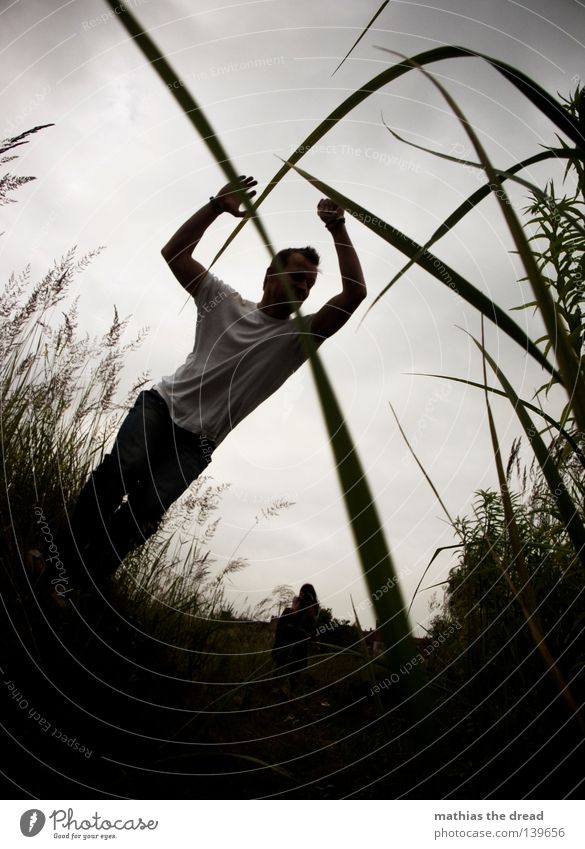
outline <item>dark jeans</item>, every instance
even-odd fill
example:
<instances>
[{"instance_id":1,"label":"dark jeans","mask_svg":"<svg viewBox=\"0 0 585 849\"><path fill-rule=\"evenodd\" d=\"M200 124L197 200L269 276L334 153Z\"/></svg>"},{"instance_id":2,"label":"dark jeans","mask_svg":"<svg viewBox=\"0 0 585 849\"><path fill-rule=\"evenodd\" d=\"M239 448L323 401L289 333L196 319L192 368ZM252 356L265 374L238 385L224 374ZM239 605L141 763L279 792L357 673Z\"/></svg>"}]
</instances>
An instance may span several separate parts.
<instances>
[{"instance_id":1,"label":"dark jeans","mask_svg":"<svg viewBox=\"0 0 585 849\"><path fill-rule=\"evenodd\" d=\"M82 490L72 515L71 524L75 560L95 579L112 574L127 554L144 543L156 531L165 512L171 505L204 470L210 461L214 446L212 442L176 425L171 419L165 400L153 389L140 392L134 406L122 423L112 450L94 471Z\"/></svg>"}]
</instances>

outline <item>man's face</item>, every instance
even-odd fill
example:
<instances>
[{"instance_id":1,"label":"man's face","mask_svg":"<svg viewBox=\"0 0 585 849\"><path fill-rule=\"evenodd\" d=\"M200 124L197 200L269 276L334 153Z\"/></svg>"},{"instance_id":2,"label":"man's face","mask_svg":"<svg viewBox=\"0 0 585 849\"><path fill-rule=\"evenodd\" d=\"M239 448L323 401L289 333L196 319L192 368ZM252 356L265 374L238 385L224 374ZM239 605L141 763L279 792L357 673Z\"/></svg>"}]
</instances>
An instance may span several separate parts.
<instances>
[{"instance_id":1,"label":"man's face","mask_svg":"<svg viewBox=\"0 0 585 849\"><path fill-rule=\"evenodd\" d=\"M288 258L284 266L284 273L274 272L269 275L269 280L275 284L275 294L281 301L289 301L290 295L287 291L283 278L287 281L293 292L295 305L305 301L317 278L317 267L300 253L294 252Z\"/></svg>"}]
</instances>

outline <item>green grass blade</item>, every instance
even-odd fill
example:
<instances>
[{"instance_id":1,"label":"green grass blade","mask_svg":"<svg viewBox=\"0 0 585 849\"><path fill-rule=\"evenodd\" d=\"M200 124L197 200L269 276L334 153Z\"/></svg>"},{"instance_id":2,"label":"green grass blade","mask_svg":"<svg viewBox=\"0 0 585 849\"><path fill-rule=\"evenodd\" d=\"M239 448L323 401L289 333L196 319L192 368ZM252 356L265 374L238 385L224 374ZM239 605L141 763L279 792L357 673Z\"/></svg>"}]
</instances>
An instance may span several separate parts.
<instances>
[{"instance_id":1,"label":"green grass blade","mask_svg":"<svg viewBox=\"0 0 585 849\"><path fill-rule=\"evenodd\" d=\"M506 333L534 358L551 374L556 376L555 370L540 350L513 320L499 307L453 269L445 264L431 253L427 252L417 260L419 265L441 283L458 294ZM412 257L419 253L420 245L409 237L342 194L329 185L296 166L291 166L298 173L317 188L340 205L370 230L407 256ZM380 299L383 292L375 298L369 309Z\"/></svg>"},{"instance_id":2,"label":"green grass blade","mask_svg":"<svg viewBox=\"0 0 585 849\"><path fill-rule=\"evenodd\" d=\"M577 508L569 494L558 470L554 459L547 448L524 405L499 367L480 342L472 336L473 340L501 384L507 397L512 404L525 432L546 480L550 490L555 499L561 518L581 562L585 567L585 530Z\"/></svg>"},{"instance_id":3,"label":"green grass blade","mask_svg":"<svg viewBox=\"0 0 585 849\"><path fill-rule=\"evenodd\" d=\"M499 169L494 167L494 173L502 180L508 179L526 188L542 201L546 203L549 207L557 209L559 216L567 220L580 235L585 236L585 230L578 219L562 208L557 208L554 197L549 195L537 185L523 178L516 175L517 170L507 169ZM441 159L460 165L482 171L484 170L484 165L470 160L463 159L428 148L405 139L386 125L383 121L385 127L392 136L403 143ZM567 159L571 161L578 160L585 160L585 154L577 149L557 149L557 158ZM487 186L491 193L492 187Z\"/></svg>"},{"instance_id":4,"label":"green grass blade","mask_svg":"<svg viewBox=\"0 0 585 849\"><path fill-rule=\"evenodd\" d=\"M419 459L410 443L402 426L393 405L389 402L389 405L401 435L406 445L422 473L432 490L447 518L450 524L453 525L454 521L441 497L439 492Z\"/></svg>"},{"instance_id":5,"label":"green grass blade","mask_svg":"<svg viewBox=\"0 0 585 849\"><path fill-rule=\"evenodd\" d=\"M360 656L366 661L367 674L371 684L371 690L374 695L379 714L382 718L387 732L388 730L386 715L379 692L379 687L376 692L376 686L378 682L374 673L374 667L375 663L374 659L369 657L365 641L365 635L358 617L356 609L352 597L350 596L351 603L359 639Z\"/></svg>"},{"instance_id":6,"label":"green grass blade","mask_svg":"<svg viewBox=\"0 0 585 849\"><path fill-rule=\"evenodd\" d=\"M238 174L231 162L220 140L202 111L178 75L150 37L141 27L137 20L127 8L113 0L105 0L136 44L141 52L165 85L168 92L172 95L183 112L199 134L217 163L229 181L238 184ZM268 248L273 257L274 254L268 235L261 221L254 211L254 207L244 191L238 189L241 201L252 218L254 224L263 242Z\"/></svg>"},{"instance_id":7,"label":"green grass blade","mask_svg":"<svg viewBox=\"0 0 585 849\"><path fill-rule=\"evenodd\" d=\"M492 189L490 185L486 184L473 193L455 209L435 231L429 239L392 279L385 289L385 292L396 283L418 260L428 249L448 232L483 200L491 195ZM540 153L518 163L507 170L500 178L503 182L507 178L506 174L513 174L532 165L551 158L564 158L562 149L552 149ZM573 159L573 156L565 158Z\"/></svg>"},{"instance_id":8,"label":"green grass blade","mask_svg":"<svg viewBox=\"0 0 585 849\"><path fill-rule=\"evenodd\" d=\"M575 418L582 432L585 432L585 381L575 351L572 346L567 331L521 225L497 176L489 158L471 125L460 108L443 85L423 68L419 66L419 71L436 87L457 117L469 138L486 172L490 184L494 185L496 197L508 226L532 287L551 344L555 352L559 368L561 381L568 395Z\"/></svg>"},{"instance_id":9,"label":"green grass blade","mask_svg":"<svg viewBox=\"0 0 585 849\"><path fill-rule=\"evenodd\" d=\"M457 543L452 545L444 546L436 549L431 559L427 565L416 587L409 606L408 611L410 613L411 608L420 589L421 585L429 570L438 555L444 551L444 550L457 549L461 548L461 544ZM436 586L446 583L445 581L440 583L424 589L430 589Z\"/></svg>"},{"instance_id":10,"label":"green grass blade","mask_svg":"<svg viewBox=\"0 0 585 849\"><path fill-rule=\"evenodd\" d=\"M498 176L511 179L513 174L530 164L552 158L575 160L585 160L585 153L577 148L549 148L525 161L517 164L507 169L497 170ZM405 138L388 126L382 117L382 122L389 133L400 142L421 151L450 162L483 171L483 166L479 163L469 160L460 158L416 143ZM522 184L532 187L529 183Z\"/></svg>"},{"instance_id":11,"label":"green grass blade","mask_svg":"<svg viewBox=\"0 0 585 849\"><path fill-rule=\"evenodd\" d=\"M562 424L549 415L539 407L523 399L519 399L519 403L526 409L539 415L559 432L567 442L575 454L585 469L585 457L578 443L575 439L562 425ZM502 397L507 397L506 393L502 390L489 386L464 378L460 378L453 376L428 373L416 373L409 373L416 376L428 377L456 382L480 389Z\"/></svg>"},{"instance_id":12,"label":"green grass blade","mask_svg":"<svg viewBox=\"0 0 585 849\"><path fill-rule=\"evenodd\" d=\"M404 604L396 575L396 571L386 541L375 503L355 448L336 398L326 377L322 364L317 357L311 357L310 361L318 391L322 410L331 438L331 446L335 458L337 471L362 569L388 651L388 662L394 667L402 666L412 658L415 652ZM422 674L417 673L412 682L402 681L402 685L411 693L420 692L423 686ZM379 592L386 586L387 592Z\"/></svg>"},{"instance_id":13,"label":"green grass blade","mask_svg":"<svg viewBox=\"0 0 585 849\"><path fill-rule=\"evenodd\" d=\"M458 51L457 55L483 59L499 72L545 115L552 122L579 147L583 148L585 144L585 137L579 122L570 115L561 104L533 80L513 66L489 56L483 53L464 48L452 48ZM426 65L429 61L422 61L417 57L409 59L403 56L403 60L409 63L413 62L420 66ZM383 47L377 47L382 51L396 56L396 52Z\"/></svg>"},{"instance_id":14,"label":"green grass blade","mask_svg":"<svg viewBox=\"0 0 585 849\"><path fill-rule=\"evenodd\" d=\"M420 592L425 592L431 589L434 589L439 587L444 586L449 583L449 579L427 586L422 588ZM461 547L458 545L454 545L456 546L450 546L453 548L457 548Z\"/></svg>"},{"instance_id":15,"label":"green grass blade","mask_svg":"<svg viewBox=\"0 0 585 849\"><path fill-rule=\"evenodd\" d=\"M401 62L381 72L348 97L327 116L297 147L289 156L287 163L280 168L255 200L254 208L257 209L289 171L291 166L296 163L328 132L348 114L363 102L372 94L413 69L407 64ZM423 65L430 63L468 55L462 48L446 46L419 53L413 58ZM246 219L243 219L230 234L213 259L210 267L216 262L246 224Z\"/></svg>"},{"instance_id":16,"label":"green grass blade","mask_svg":"<svg viewBox=\"0 0 585 849\"><path fill-rule=\"evenodd\" d=\"M482 58L502 73L534 103L567 135L579 146L583 148L584 138L578 122L574 119L548 94L519 71L486 55L465 48L449 45L427 50L411 58L417 66L424 66L436 62L456 58ZM298 162L306 152L343 118L375 92L412 70L414 66L408 62L400 62L374 77L353 93L337 107L314 129L288 158L290 165ZM287 164L280 169L269 182L266 188L255 201L254 207L256 210L286 174L291 166ZM212 266L231 243L246 223L245 219L239 223L211 262ZM386 52L392 52L381 47Z\"/></svg>"},{"instance_id":17,"label":"green grass blade","mask_svg":"<svg viewBox=\"0 0 585 849\"><path fill-rule=\"evenodd\" d=\"M385 0L381 6L371 19L362 32L353 44L342 60L334 70L331 76L332 76L338 71L348 58L359 43L370 29L378 17L391 0Z\"/></svg>"},{"instance_id":18,"label":"green grass blade","mask_svg":"<svg viewBox=\"0 0 585 849\"><path fill-rule=\"evenodd\" d=\"M494 419L487 390L484 394L491 440L506 524L506 530L513 556L512 564L516 566L522 582L521 591L517 590L506 566L502 565L506 580L522 606L529 624L533 624L540 631L540 625L534 591L524 556L524 548L522 544L505 473ZM484 384L487 388L487 374L485 349L483 344L484 326L482 320L482 342L479 347L483 354L482 363Z\"/></svg>"}]
</instances>

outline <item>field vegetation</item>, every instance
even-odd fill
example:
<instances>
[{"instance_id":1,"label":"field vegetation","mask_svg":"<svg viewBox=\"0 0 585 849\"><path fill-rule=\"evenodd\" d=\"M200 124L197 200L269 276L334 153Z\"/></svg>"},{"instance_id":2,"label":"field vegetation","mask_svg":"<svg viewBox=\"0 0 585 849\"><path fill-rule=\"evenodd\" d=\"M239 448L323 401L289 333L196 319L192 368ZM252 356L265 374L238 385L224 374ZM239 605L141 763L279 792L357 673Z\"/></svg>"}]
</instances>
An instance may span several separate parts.
<instances>
[{"instance_id":1,"label":"field vegetation","mask_svg":"<svg viewBox=\"0 0 585 849\"><path fill-rule=\"evenodd\" d=\"M125 355L142 340L125 341L127 324L116 312L104 337L91 339L80 330L70 284L94 257L68 252L36 283L29 268L10 277L0 299L2 485L0 495L2 528L1 573L2 711L6 796L177 798L282 796L290 798L515 797L556 798L576 794L584 736L584 470L585 384L583 372L584 172L585 105L581 89L555 99L516 69L458 47L442 47L393 64L345 100L298 147L248 212L266 242L258 207L291 168L408 258L406 266L377 297L391 297L390 288L416 263L477 309L478 392L484 392L498 486L477 493L471 515L451 519L455 560L427 635L415 637L377 509L333 388L314 348L308 351L354 537L384 645L376 655L358 620L341 623L325 612L305 673L295 678L273 672L271 601L255 611L236 611L226 596L226 578L246 564L238 558L219 571L210 552L221 514L221 489L209 478L200 479L167 516L157 535L124 563L106 595L74 596L65 615L40 604L24 566L24 552L63 526L88 472L108 447L127 401L117 393ZM459 119L478 161L458 163L485 171L485 182L421 245L297 164L307 150L369 94L408 72L428 76ZM552 146L503 171L493 164L461 110L426 67L446 58L463 64L473 58L488 62L550 120ZM523 308L539 312L545 332L531 340L510 315L430 251L438 240L494 193L525 269ZM237 174L202 110L128 10L117 15L230 178ZM482 322L493 322L543 368L543 383L531 400L521 399L485 345ZM500 443L491 408L503 399L512 406L524 435L507 448ZM532 163L566 164L562 189L550 178L542 188L519 176ZM517 216L506 194L506 182L520 180L527 194L525 216ZM0 154L5 165L42 127L5 141ZM32 178L6 174L0 182L3 203ZM142 374L130 394L147 380Z\"/></svg>"}]
</instances>

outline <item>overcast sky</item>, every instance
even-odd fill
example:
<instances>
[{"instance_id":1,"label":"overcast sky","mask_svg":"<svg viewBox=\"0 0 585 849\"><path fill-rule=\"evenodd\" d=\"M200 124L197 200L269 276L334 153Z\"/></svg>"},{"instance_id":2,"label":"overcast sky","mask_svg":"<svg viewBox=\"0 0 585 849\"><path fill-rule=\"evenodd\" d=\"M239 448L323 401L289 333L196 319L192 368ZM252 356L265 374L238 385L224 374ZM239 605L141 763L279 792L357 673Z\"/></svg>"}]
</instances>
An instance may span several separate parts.
<instances>
[{"instance_id":1,"label":"overcast sky","mask_svg":"<svg viewBox=\"0 0 585 849\"><path fill-rule=\"evenodd\" d=\"M146 368L154 380L175 370L192 346L196 311L161 259L160 249L177 227L226 182L207 149L105 3L100 0L1 0L0 31L3 66L0 136L12 136L42 122L56 124L22 147L14 172L36 175L37 181L18 191L18 204L3 208L1 250L5 277L30 262L36 278L74 243L82 253L104 244L106 249L78 280L83 328L92 333L106 329L115 303L122 315L131 314L132 335L147 324L151 330L140 351L128 361L126 386ZM330 75L380 4L376 2L335 3L330 0L259 0L239 3L198 0L132 0L128 5L172 63L215 128L239 172L255 176L263 188L285 158L340 101L396 60L376 46L411 55L444 44L459 44L511 62L551 92L567 94L584 73L584 7L575 0L515 2L508 0L452 0L442 3L391 2L339 73ZM353 220L348 225L363 264L370 296L346 327L320 349L366 470L406 597L410 597L435 548L453 541L439 506L398 433L388 405L391 401L417 451L453 515L468 512L476 490L496 484L484 406L478 390L409 374L430 371L481 380L481 365L472 343L457 326L479 334L479 316L425 272L411 272L364 318L367 307L400 267L403 256ZM306 364L280 391L245 420L216 451L211 469L215 481L232 484L222 501L220 528L212 546L220 569L265 506L280 497L296 502L278 517L261 521L238 550L251 564L233 580L232 597L241 605L258 601L280 584L314 583L323 604L350 619L352 596L367 626L373 622L310 372ZM380 119L414 142L473 159L465 133L430 82L413 71L371 97L329 133L300 164L421 243L479 182L475 171L444 162L392 139ZM432 65L473 123L497 166L505 167L554 142L554 130L518 92L481 60L461 59ZM489 199L434 251L506 309L528 299L511 241L495 202ZM313 311L338 291L339 279L331 238L316 216L317 191L291 173L261 208L264 222L275 247L312 243L322 254L322 274L305 311ZM246 297L258 301L269 255L249 224L213 270ZM528 398L543 381L539 370L505 337L489 330L489 347L521 394ZM205 236L197 258L209 263L236 221L224 215ZM519 430L505 402L493 402L505 452ZM427 585L444 580L453 561L444 553L429 570ZM413 621L428 625L428 591L415 602ZM512 315L532 333L540 332L526 311ZM543 185L551 167L537 166L527 176ZM522 207L524 190L510 190L515 206Z\"/></svg>"}]
</instances>

